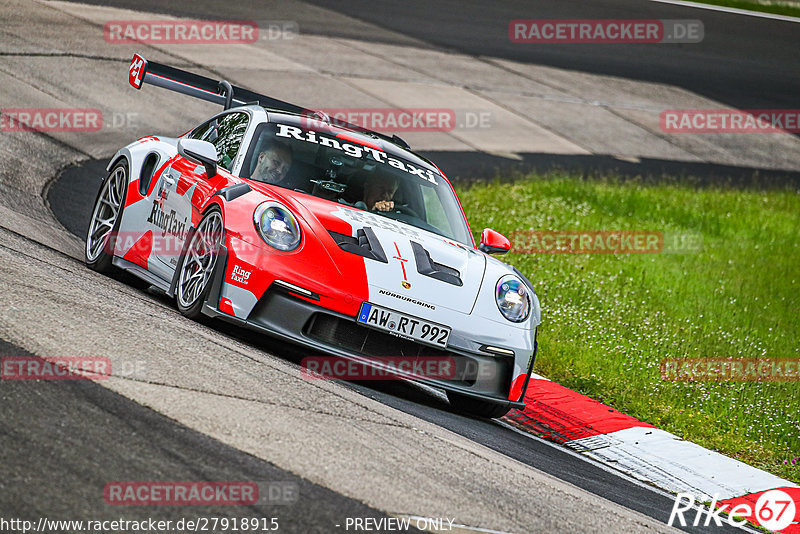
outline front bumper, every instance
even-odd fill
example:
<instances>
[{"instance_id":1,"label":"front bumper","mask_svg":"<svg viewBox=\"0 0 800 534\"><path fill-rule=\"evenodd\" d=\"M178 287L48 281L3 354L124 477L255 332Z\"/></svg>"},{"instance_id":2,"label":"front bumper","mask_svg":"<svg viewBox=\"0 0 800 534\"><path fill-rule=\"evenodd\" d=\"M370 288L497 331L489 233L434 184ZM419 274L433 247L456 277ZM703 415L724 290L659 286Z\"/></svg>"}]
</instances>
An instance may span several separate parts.
<instances>
[{"instance_id":1,"label":"front bumper","mask_svg":"<svg viewBox=\"0 0 800 534\"><path fill-rule=\"evenodd\" d=\"M354 318L328 309L293 295L290 291L274 283L266 290L246 318L238 318L220 310L220 291L225 275L227 254L223 253L215 268L214 282L203 309L204 314L317 351L351 360L385 372L388 368L381 363L388 358L407 358L419 361L428 358L449 358L455 363L455 373L445 380L424 378L389 367L389 372L400 378L421 383L487 402L519 409L524 409L524 389L519 401L508 400L514 366L514 358L469 352L449 347L445 351L360 325ZM532 369L536 352L530 359L528 375Z\"/></svg>"}]
</instances>

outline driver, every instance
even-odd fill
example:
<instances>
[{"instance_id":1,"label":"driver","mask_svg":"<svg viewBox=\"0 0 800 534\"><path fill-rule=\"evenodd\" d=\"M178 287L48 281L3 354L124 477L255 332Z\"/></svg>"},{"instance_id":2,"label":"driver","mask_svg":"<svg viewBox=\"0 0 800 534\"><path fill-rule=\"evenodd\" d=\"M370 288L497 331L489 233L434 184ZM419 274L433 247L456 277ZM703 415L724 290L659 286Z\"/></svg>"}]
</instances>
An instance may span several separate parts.
<instances>
[{"instance_id":1,"label":"driver","mask_svg":"<svg viewBox=\"0 0 800 534\"><path fill-rule=\"evenodd\" d=\"M364 185L364 194L363 201L356 202L355 207L366 210L373 211L380 211L384 212L393 210L395 205L393 198L398 188L398 180L396 177L381 175L377 175L367 181Z\"/></svg>"},{"instance_id":2,"label":"driver","mask_svg":"<svg viewBox=\"0 0 800 534\"><path fill-rule=\"evenodd\" d=\"M258 155L256 166L252 174L251 178L257 180L284 187L290 187L286 178L292 163L293 156L291 148L287 145L278 141L270 141Z\"/></svg>"}]
</instances>

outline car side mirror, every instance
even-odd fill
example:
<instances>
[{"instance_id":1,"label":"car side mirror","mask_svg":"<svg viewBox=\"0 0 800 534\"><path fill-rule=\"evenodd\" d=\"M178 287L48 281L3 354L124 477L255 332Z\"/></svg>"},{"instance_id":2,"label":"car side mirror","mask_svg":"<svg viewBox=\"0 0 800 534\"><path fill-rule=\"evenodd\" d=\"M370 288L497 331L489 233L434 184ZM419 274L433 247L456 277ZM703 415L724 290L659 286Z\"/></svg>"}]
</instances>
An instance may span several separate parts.
<instances>
[{"instance_id":1,"label":"car side mirror","mask_svg":"<svg viewBox=\"0 0 800 534\"><path fill-rule=\"evenodd\" d=\"M201 140L184 138L179 140L177 145L178 153L185 158L199 163L205 166L206 173L206 178L213 178L217 173L217 154L215 146L210 142Z\"/></svg>"},{"instance_id":2,"label":"car side mirror","mask_svg":"<svg viewBox=\"0 0 800 534\"><path fill-rule=\"evenodd\" d=\"M488 254L504 254L510 251L511 244L508 238L496 231L488 228L487 228L482 231L480 243L478 248L479 250Z\"/></svg>"}]
</instances>

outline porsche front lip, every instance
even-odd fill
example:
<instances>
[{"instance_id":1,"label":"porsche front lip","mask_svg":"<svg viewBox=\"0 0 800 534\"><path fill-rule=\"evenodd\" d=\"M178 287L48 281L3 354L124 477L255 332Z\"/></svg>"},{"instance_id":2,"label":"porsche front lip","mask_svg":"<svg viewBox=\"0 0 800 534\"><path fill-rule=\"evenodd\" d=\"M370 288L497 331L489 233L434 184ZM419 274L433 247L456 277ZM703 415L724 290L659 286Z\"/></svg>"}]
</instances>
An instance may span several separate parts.
<instances>
[{"instance_id":1,"label":"porsche front lip","mask_svg":"<svg viewBox=\"0 0 800 534\"><path fill-rule=\"evenodd\" d=\"M367 329L356 323L355 318L330 310L295 296L291 292L277 286L271 286L264 294L247 319L237 318L219 310L220 288L224 277L227 254L221 254L215 267L214 282L202 310L205 315L216 318L281 339L317 352L322 352L358 362L371 367L386 370L385 366L380 365L380 356L361 353L311 335L310 325L319 314L359 329ZM426 379L398 370L389 372L402 379L414 381L488 402L520 409L524 408L524 402L511 401L507 398L513 369L513 359L482 353L474 353L449 347L447 351L437 351L455 359L468 359L485 371L478 371L479 378L472 382Z\"/></svg>"}]
</instances>

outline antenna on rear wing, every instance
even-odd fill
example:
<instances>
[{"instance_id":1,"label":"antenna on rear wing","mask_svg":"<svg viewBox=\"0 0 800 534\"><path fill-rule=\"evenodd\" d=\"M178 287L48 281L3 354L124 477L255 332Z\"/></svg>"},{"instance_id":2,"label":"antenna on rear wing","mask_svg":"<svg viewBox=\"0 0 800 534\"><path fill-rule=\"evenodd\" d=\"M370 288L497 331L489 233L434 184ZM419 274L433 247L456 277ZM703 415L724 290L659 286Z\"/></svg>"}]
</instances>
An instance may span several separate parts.
<instances>
[{"instance_id":1,"label":"antenna on rear wing","mask_svg":"<svg viewBox=\"0 0 800 534\"><path fill-rule=\"evenodd\" d=\"M256 103L270 110L316 117L331 123L330 117L318 111L308 109L232 85L226 80L217 80L158 63L147 60L139 54L134 54L129 69L129 84L137 89L141 89L142 85L147 84L167 89L203 100L221 105L226 109L236 106ZM332 124L378 137L378 138L409 148L407 143L397 136L390 136L369 130L343 121L335 120Z\"/></svg>"},{"instance_id":2,"label":"antenna on rear wing","mask_svg":"<svg viewBox=\"0 0 800 534\"><path fill-rule=\"evenodd\" d=\"M219 89L221 90L224 97L225 98L224 109L228 110L231 106L233 94L233 88L231 84L226 80L221 80L218 84Z\"/></svg>"}]
</instances>

